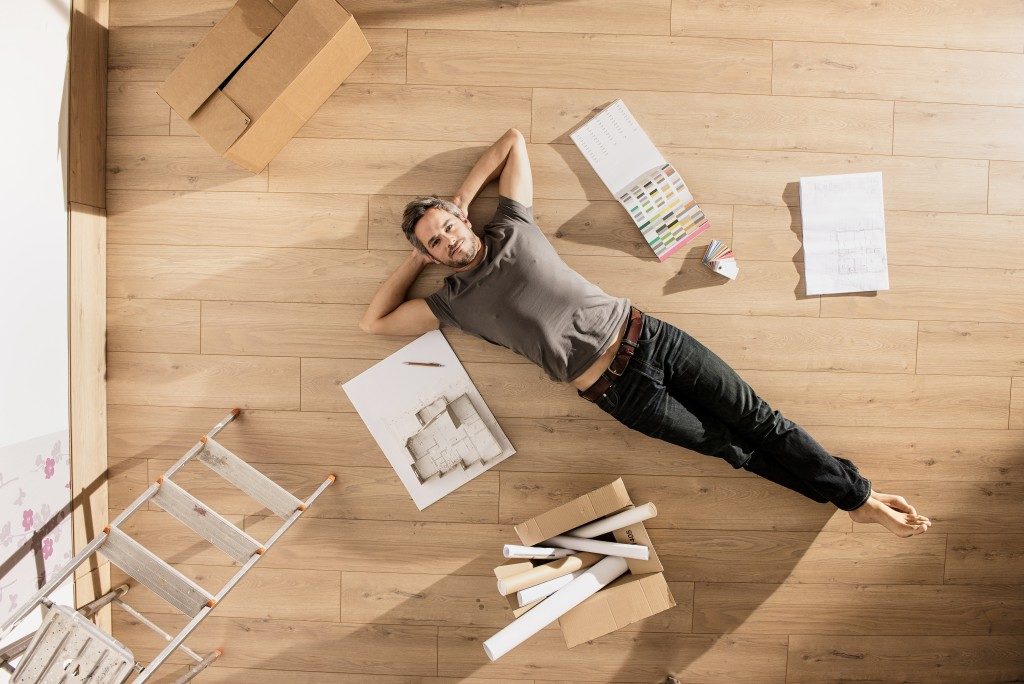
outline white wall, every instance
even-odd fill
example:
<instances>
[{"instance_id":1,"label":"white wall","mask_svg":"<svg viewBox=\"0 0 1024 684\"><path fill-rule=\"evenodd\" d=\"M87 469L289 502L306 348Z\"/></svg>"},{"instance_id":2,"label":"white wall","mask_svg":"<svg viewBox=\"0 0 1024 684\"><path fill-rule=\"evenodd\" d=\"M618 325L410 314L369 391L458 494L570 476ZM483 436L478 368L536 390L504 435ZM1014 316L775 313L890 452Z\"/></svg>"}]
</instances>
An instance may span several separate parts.
<instances>
[{"instance_id":1,"label":"white wall","mask_svg":"<svg viewBox=\"0 0 1024 684\"><path fill-rule=\"evenodd\" d=\"M68 218L66 198L67 99L66 94L70 0L35 0L23 3L8 18L0 45L0 81L5 85L5 103L0 112L0 129L4 132L0 158L0 209L3 213L0 259L0 563L9 559L44 521L69 502L68 423L68 333L67 250ZM0 622L14 610L12 603L28 598L34 589L35 559L29 554L27 570L20 565L0 580ZM48 536L46 569L58 568L71 547L70 520ZM70 603L70 586L54 598Z\"/></svg>"}]
</instances>

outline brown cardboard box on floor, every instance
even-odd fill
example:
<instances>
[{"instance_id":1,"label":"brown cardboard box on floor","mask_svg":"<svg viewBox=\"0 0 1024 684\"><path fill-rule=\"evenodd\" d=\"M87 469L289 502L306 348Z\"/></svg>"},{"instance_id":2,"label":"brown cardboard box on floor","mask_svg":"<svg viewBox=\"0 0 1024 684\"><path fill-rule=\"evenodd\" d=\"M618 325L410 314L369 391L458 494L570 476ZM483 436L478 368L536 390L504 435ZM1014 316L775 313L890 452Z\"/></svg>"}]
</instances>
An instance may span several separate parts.
<instances>
[{"instance_id":1,"label":"brown cardboard box on floor","mask_svg":"<svg viewBox=\"0 0 1024 684\"><path fill-rule=\"evenodd\" d=\"M650 549L650 558L646 561L627 559L629 572L566 613L558 621L568 648L620 629L627 625L673 607L676 603L664 577L663 568L642 522L614 531L617 542L644 544ZM582 525L632 507L632 503L621 478L552 510L523 522L514 528L523 544L534 545ZM501 579L529 569L545 561L511 560L495 569L495 576ZM535 603L519 607L514 594L508 597L514 616L518 617L529 610Z\"/></svg>"},{"instance_id":2,"label":"brown cardboard box on floor","mask_svg":"<svg viewBox=\"0 0 1024 684\"><path fill-rule=\"evenodd\" d=\"M353 16L334 0L239 0L159 87L157 93L221 155L253 173L259 173L371 51Z\"/></svg>"}]
</instances>

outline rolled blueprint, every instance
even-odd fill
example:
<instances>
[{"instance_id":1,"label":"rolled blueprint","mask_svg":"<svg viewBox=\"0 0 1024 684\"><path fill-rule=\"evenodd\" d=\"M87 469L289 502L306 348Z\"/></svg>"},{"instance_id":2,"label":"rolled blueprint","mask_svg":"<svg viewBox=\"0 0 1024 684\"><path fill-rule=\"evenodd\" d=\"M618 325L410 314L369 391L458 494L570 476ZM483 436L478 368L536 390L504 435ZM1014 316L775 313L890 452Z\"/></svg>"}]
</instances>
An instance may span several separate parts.
<instances>
[{"instance_id":1,"label":"rolled blueprint","mask_svg":"<svg viewBox=\"0 0 1024 684\"><path fill-rule=\"evenodd\" d=\"M550 562L497 581L498 590L501 595L505 596L552 579L563 576L584 568L592 566L602 559L599 554L580 553Z\"/></svg>"},{"instance_id":2,"label":"rolled blueprint","mask_svg":"<svg viewBox=\"0 0 1024 684\"><path fill-rule=\"evenodd\" d=\"M523 546L518 545L506 544L503 549L504 558L542 559L553 559L565 557L573 554L574 551L562 548Z\"/></svg>"},{"instance_id":3,"label":"rolled blueprint","mask_svg":"<svg viewBox=\"0 0 1024 684\"><path fill-rule=\"evenodd\" d=\"M622 557L609 556L587 569L577 578L564 587L547 598L484 642L483 646L486 654L491 661L496 660L565 614L621 575L626 572L628 566Z\"/></svg>"},{"instance_id":4,"label":"rolled blueprint","mask_svg":"<svg viewBox=\"0 0 1024 684\"><path fill-rule=\"evenodd\" d=\"M524 606L541 598L547 597L568 584L573 580L584 572L584 570L580 570L575 572L522 590L517 593L517 600L520 606Z\"/></svg>"},{"instance_id":5,"label":"rolled blueprint","mask_svg":"<svg viewBox=\"0 0 1024 684\"><path fill-rule=\"evenodd\" d=\"M579 537L573 537L561 535L550 539L546 542L555 546L611 556L618 556L641 560L649 560L649 548L645 545L617 543L601 541Z\"/></svg>"},{"instance_id":6,"label":"rolled blueprint","mask_svg":"<svg viewBox=\"0 0 1024 684\"><path fill-rule=\"evenodd\" d=\"M641 506L626 510L606 518L587 524L564 533L568 536L587 538L592 538L655 517L658 513L654 503L648 503Z\"/></svg>"}]
</instances>

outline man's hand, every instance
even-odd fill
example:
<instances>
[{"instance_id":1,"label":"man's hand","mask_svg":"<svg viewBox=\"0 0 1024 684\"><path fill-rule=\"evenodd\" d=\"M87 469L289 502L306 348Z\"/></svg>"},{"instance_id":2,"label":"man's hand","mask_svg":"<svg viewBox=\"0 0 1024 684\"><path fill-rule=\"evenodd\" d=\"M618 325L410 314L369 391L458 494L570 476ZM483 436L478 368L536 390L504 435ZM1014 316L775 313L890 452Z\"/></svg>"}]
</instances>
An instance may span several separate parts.
<instances>
[{"instance_id":1,"label":"man's hand","mask_svg":"<svg viewBox=\"0 0 1024 684\"><path fill-rule=\"evenodd\" d=\"M468 208L469 202L466 201L462 195L457 195L452 198L452 202L458 206L462 212L464 217L468 216Z\"/></svg>"},{"instance_id":2,"label":"man's hand","mask_svg":"<svg viewBox=\"0 0 1024 684\"><path fill-rule=\"evenodd\" d=\"M416 247L413 247L411 255L411 259L421 268L436 262L433 257Z\"/></svg>"}]
</instances>

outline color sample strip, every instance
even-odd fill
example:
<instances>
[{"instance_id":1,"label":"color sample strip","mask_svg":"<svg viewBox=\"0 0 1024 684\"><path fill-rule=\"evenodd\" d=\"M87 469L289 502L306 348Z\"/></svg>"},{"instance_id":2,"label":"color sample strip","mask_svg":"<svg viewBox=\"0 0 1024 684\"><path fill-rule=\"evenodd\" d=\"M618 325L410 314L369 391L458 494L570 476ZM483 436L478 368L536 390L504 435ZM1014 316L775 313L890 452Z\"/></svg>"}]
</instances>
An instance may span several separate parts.
<instances>
[{"instance_id":1,"label":"color sample strip","mask_svg":"<svg viewBox=\"0 0 1024 684\"><path fill-rule=\"evenodd\" d=\"M620 194L618 199L625 206L644 237L661 262L711 226L679 174L670 164L666 163Z\"/></svg>"}]
</instances>

